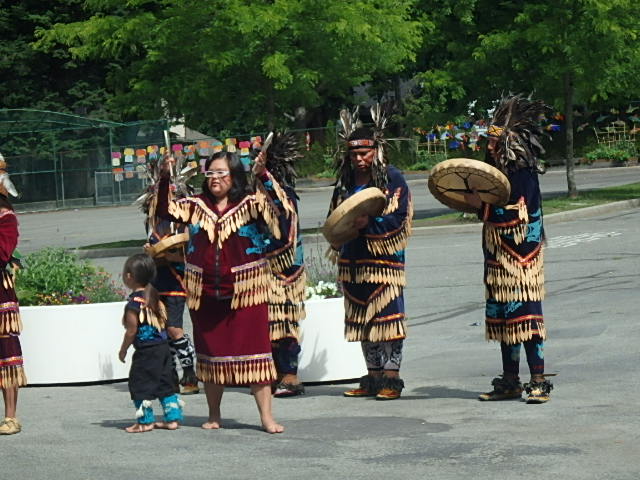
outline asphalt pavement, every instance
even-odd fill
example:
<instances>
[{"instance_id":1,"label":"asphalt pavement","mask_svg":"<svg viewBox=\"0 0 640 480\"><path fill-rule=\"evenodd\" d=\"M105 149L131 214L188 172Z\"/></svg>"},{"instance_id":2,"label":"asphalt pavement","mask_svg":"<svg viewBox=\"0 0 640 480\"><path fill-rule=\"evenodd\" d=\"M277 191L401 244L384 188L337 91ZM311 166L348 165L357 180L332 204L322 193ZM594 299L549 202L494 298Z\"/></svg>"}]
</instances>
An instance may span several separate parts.
<instances>
[{"instance_id":1,"label":"asphalt pavement","mask_svg":"<svg viewBox=\"0 0 640 480\"><path fill-rule=\"evenodd\" d=\"M410 324L401 374L407 385L401 399L389 402L341 397L346 385L309 386L304 397L274 400L275 415L286 428L284 435L268 435L260 430L255 404L246 389L230 389L223 398L224 430L207 432L199 428L207 413L205 395L185 397L186 420L180 430L131 435L121 429L133 421L134 414L125 383L77 387L34 387L20 390L19 414L25 430L18 435L0 438L1 478L86 480L91 479L178 478L193 479L246 479L263 477L328 479L332 478L473 479L543 478L636 480L640 477L640 418L637 411L640 388L637 372L639 334L640 210L635 202L607 211L592 211L591 216L566 218L561 222L548 222L545 270L548 295L544 307L549 336L545 350L547 372L556 374L550 403L532 406L518 401L486 403L475 400L500 370L499 345L484 341L483 316L482 255L478 228L439 228L413 237L407 250L408 285L405 295ZM84 229L99 237L103 231L103 219L98 213L82 218ZM523 357L520 371L525 379L527 368ZM117 266L118 259L99 260Z\"/></svg>"}]
</instances>

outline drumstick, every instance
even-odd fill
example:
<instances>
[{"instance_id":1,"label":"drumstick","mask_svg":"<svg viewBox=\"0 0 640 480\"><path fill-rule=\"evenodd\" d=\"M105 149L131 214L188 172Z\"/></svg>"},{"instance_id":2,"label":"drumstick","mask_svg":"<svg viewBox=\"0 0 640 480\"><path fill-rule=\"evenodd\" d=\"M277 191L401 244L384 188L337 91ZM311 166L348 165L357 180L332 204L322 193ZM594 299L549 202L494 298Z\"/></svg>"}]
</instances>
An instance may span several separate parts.
<instances>
[{"instance_id":1,"label":"drumstick","mask_svg":"<svg viewBox=\"0 0 640 480\"><path fill-rule=\"evenodd\" d=\"M274 134L273 132L270 132L264 142L261 148L261 152L266 152L272 142Z\"/></svg>"},{"instance_id":2,"label":"drumstick","mask_svg":"<svg viewBox=\"0 0 640 480\"><path fill-rule=\"evenodd\" d=\"M167 160L171 154L171 146L169 130L163 130L165 142L165 146L168 157L167 156ZM173 163L169 162L169 170L171 181L173 182L175 181L174 174L174 170ZM174 222L170 222L170 230L172 235L175 234L175 227Z\"/></svg>"}]
</instances>

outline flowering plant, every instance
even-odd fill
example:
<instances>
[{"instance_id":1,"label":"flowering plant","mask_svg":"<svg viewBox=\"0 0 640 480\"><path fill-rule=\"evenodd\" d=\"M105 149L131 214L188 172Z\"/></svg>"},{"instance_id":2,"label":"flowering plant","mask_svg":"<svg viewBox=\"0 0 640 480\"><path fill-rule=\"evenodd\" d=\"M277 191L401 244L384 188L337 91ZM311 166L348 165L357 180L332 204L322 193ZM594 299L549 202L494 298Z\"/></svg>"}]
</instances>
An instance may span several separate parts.
<instances>
[{"instance_id":1,"label":"flowering plant","mask_svg":"<svg viewBox=\"0 0 640 480\"><path fill-rule=\"evenodd\" d=\"M330 298L334 298L342 296L341 288L336 282L326 281L320 280L317 284L313 285L307 285L306 290L306 300L312 300Z\"/></svg>"},{"instance_id":2,"label":"flowering plant","mask_svg":"<svg viewBox=\"0 0 640 480\"><path fill-rule=\"evenodd\" d=\"M96 303L122 301L125 297L124 291L116 286L108 273L86 261L80 261L77 256L60 248L47 248L22 257L22 261L25 267L16 272L16 291L19 303L23 306L38 305L58 305Z\"/></svg>"},{"instance_id":3,"label":"flowering plant","mask_svg":"<svg viewBox=\"0 0 640 480\"><path fill-rule=\"evenodd\" d=\"M343 295L342 290L342 286L337 280L337 273L335 265L326 257L323 251L324 245L320 244L318 235L313 249L307 253L305 260L305 267L307 276L306 299L310 300L341 297Z\"/></svg>"}]
</instances>

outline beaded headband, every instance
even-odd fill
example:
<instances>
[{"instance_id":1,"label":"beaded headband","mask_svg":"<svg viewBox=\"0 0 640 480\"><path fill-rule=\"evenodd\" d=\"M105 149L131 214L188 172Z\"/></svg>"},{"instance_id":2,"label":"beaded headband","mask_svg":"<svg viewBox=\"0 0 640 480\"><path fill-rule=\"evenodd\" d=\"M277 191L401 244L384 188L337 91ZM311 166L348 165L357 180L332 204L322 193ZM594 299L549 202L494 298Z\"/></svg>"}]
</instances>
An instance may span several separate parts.
<instances>
[{"instance_id":1,"label":"beaded headband","mask_svg":"<svg viewBox=\"0 0 640 480\"><path fill-rule=\"evenodd\" d=\"M354 139L356 140L351 140L347 142L348 147L349 149L364 148L373 148L377 145L376 144L375 140L371 139Z\"/></svg>"},{"instance_id":2,"label":"beaded headband","mask_svg":"<svg viewBox=\"0 0 640 480\"><path fill-rule=\"evenodd\" d=\"M504 128L495 125L491 125L488 127L487 134L490 136L498 137L501 136L504 131Z\"/></svg>"}]
</instances>

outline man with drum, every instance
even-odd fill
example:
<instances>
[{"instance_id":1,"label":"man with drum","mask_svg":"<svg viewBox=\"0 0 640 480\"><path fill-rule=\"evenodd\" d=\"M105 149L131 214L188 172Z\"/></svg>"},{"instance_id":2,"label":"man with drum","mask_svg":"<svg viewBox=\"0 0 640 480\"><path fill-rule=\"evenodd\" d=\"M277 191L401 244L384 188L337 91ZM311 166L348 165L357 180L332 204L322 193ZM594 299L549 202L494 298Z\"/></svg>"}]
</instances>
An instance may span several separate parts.
<instances>
[{"instance_id":1,"label":"man with drum","mask_svg":"<svg viewBox=\"0 0 640 480\"><path fill-rule=\"evenodd\" d=\"M371 215L366 214L344 215L351 223L354 238L341 245L330 242L338 255L339 278L343 286L345 301L345 336L348 341L360 341L368 372L360 381L359 387L345 392L345 397L374 397L379 400L392 400L400 397L404 384L399 375L402 357L403 340L406 336L406 324L403 291L405 284L404 253L411 230L412 208L411 197L407 184L400 171L386 162L384 156L384 141L381 131L360 127L348 133L344 120L347 153L338 165L338 176L330 207L330 213L347 199L356 195L376 194L381 196L383 208ZM325 236L331 240L332 216L330 215L325 226Z\"/></svg>"},{"instance_id":2,"label":"man with drum","mask_svg":"<svg viewBox=\"0 0 640 480\"><path fill-rule=\"evenodd\" d=\"M541 302L544 296L542 203L538 177L539 168L538 157L544 151L539 140L543 132L539 121L549 108L542 102L517 95L503 98L496 110L488 132L487 161L507 176L510 186L510 195L506 205L501 207L483 201L477 191L464 194L465 201L478 211L478 216L483 222L483 248L485 260L484 282L486 287L486 339L500 342L502 355L503 375L492 380L493 390L478 396L481 401L520 399L524 388L519 379L520 347L523 343L532 380L523 386L528 394L527 403L543 403L549 400L549 393L553 386L544 376L543 342L546 336Z\"/></svg>"}]
</instances>

